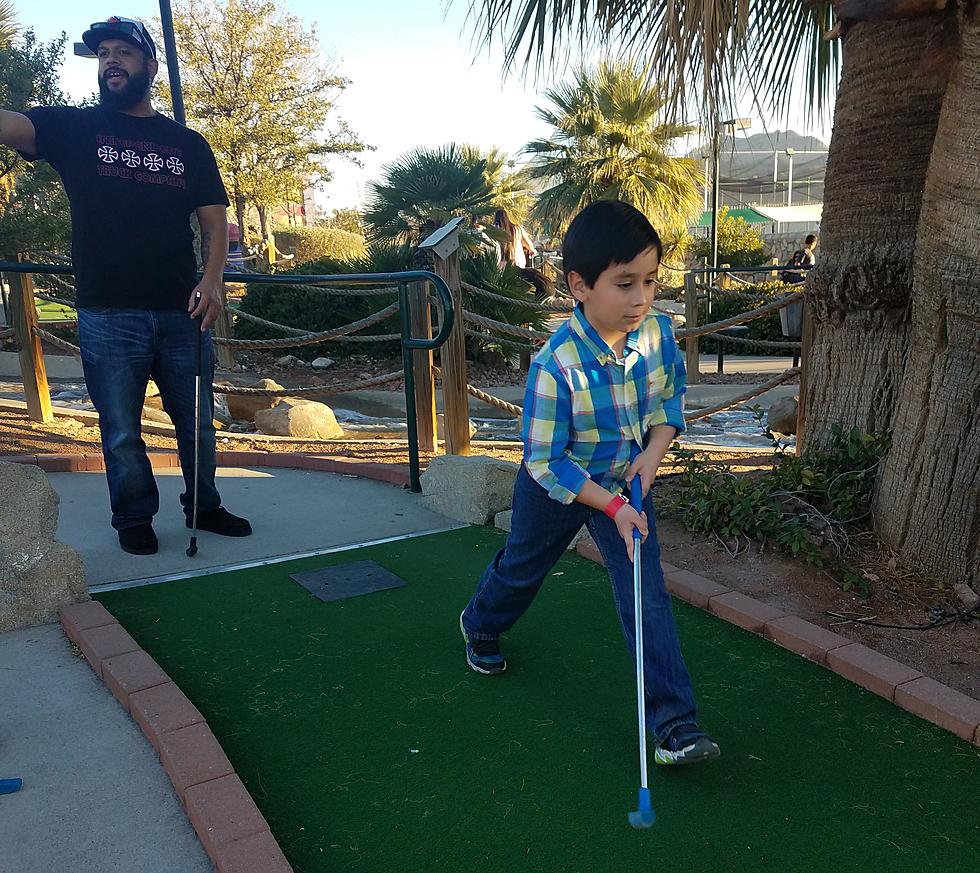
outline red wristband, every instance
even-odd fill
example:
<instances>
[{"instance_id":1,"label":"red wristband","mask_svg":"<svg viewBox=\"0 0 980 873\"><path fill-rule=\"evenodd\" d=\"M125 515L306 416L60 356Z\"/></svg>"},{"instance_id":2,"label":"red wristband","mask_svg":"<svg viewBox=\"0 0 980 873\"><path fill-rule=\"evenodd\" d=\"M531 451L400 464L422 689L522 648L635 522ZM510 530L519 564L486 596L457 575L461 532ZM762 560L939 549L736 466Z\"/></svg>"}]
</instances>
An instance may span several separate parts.
<instances>
[{"instance_id":1,"label":"red wristband","mask_svg":"<svg viewBox=\"0 0 980 873\"><path fill-rule=\"evenodd\" d=\"M616 494L604 508L604 514L611 519L614 519L619 510L624 506L628 505L628 501L620 494Z\"/></svg>"}]
</instances>

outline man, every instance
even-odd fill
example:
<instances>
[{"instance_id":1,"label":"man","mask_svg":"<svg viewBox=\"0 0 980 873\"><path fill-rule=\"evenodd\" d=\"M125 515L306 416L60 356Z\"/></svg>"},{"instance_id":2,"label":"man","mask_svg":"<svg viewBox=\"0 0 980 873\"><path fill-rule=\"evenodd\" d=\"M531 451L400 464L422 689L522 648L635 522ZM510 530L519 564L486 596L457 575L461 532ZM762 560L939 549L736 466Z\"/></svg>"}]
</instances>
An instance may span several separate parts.
<instances>
[{"instance_id":1,"label":"man","mask_svg":"<svg viewBox=\"0 0 980 873\"><path fill-rule=\"evenodd\" d=\"M82 39L97 56L100 105L91 108L45 107L19 113L0 110L0 142L16 149L28 160L45 159L60 173L71 204L73 261L76 278L79 338L87 387L99 415L114 528L124 551L140 555L156 553L158 544L151 522L159 507L159 496L141 435L140 420L148 378L153 377L160 389L165 409L174 421L185 488L180 498L190 528L194 490L195 403L202 403L198 473L199 529L227 536L249 536L250 524L223 508L215 484L215 432L212 424L214 355L209 329L222 310L221 281L227 250L227 198L212 151L202 136L155 112L150 101L150 86L159 69L154 43L143 23L115 16L92 25ZM199 219L204 271L199 283L189 217L193 211ZM195 397L195 356L197 343L203 340L201 398Z\"/></svg>"}]
</instances>

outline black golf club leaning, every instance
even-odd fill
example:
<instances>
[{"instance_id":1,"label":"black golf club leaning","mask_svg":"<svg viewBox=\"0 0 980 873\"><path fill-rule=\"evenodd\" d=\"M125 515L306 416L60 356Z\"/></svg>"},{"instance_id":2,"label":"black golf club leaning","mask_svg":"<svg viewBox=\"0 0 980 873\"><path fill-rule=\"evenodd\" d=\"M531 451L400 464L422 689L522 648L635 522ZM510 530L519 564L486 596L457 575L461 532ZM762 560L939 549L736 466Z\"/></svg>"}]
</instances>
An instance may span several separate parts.
<instances>
[{"instance_id":1,"label":"black golf club leaning","mask_svg":"<svg viewBox=\"0 0 980 873\"><path fill-rule=\"evenodd\" d=\"M192 531L189 546L186 551L187 557L194 557L198 552L197 541L198 509L199 474L200 424L201 402L201 377L203 332L201 328L203 316L199 316L195 323L197 332L195 362L195 414L194 437L194 474L192 520ZM200 304L200 292L197 296L197 303Z\"/></svg>"}]
</instances>

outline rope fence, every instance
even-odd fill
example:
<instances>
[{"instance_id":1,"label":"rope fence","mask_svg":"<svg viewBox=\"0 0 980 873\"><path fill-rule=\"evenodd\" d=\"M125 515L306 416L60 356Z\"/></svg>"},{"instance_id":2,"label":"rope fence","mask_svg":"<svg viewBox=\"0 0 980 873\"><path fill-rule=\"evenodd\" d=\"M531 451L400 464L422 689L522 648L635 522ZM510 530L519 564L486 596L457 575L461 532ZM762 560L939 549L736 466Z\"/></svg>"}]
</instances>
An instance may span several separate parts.
<instances>
[{"instance_id":1,"label":"rope fence","mask_svg":"<svg viewBox=\"0 0 980 873\"><path fill-rule=\"evenodd\" d=\"M33 331L34 335L56 347L61 349L76 357L81 357L81 351L79 347L74 345L39 327L34 326Z\"/></svg>"},{"instance_id":2,"label":"rope fence","mask_svg":"<svg viewBox=\"0 0 980 873\"><path fill-rule=\"evenodd\" d=\"M523 407L510 403L485 392L467 382L466 387L467 393L492 406L519 418L523 413ZM435 376L441 378L441 371L439 367L433 366L432 369Z\"/></svg>"},{"instance_id":3,"label":"rope fence","mask_svg":"<svg viewBox=\"0 0 980 873\"><path fill-rule=\"evenodd\" d=\"M742 404L786 382L800 374L800 367L795 367L787 370L763 384L755 387L751 390L718 404L689 412L683 414L686 422L702 419Z\"/></svg>"},{"instance_id":4,"label":"rope fence","mask_svg":"<svg viewBox=\"0 0 980 873\"><path fill-rule=\"evenodd\" d=\"M299 387L279 389L261 389L230 385L222 383L214 383L213 388L215 394L228 394L244 396L254 396L285 397L317 395L334 395L378 386L402 380L404 374L399 370L356 382L341 383L303 387Z\"/></svg>"}]
</instances>

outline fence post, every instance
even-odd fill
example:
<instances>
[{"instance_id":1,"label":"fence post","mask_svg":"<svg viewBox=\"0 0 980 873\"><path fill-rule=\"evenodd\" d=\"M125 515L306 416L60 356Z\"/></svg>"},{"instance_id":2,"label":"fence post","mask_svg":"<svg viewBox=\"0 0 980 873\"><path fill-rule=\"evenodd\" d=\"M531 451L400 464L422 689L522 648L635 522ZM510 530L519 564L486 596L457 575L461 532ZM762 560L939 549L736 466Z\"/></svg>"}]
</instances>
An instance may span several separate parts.
<instances>
[{"instance_id":1,"label":"fence post","mask_svg":"<svg viewBox=\"0 0 980 873\"><path fill-rule=\"evenodd\" d=\"M436 448L436 418L435 389L433 367L433 354L431 350L414 350L412 354L414 377L414 394L417 423L417 436L419 447L422 451L434 452ZM408 285L408 298L410 306L410 321L412 338L432 339L432 322L428 283L414 282Z\"/></svg>"},{"instance_id":2,"label":"fence post","mask_svg":"<svg viewBox=\"0 0 980 873\"><path fill-rule=\"evenodd\" d=\"M694 272L687 272L684 278L685 328L690 329L696 328L698 324L698 304L696 278ZM699 337L689 337L684 340L688 384L700 384L700 362Z\"/></svg>"},{"instance_id":3,"label":"fence post","mask_svg":"<svg viewBox=\"0 0 980 873\"><path fill-rule=\"evenodd\" d=\"M459 262L459 247L458 230L464 219L456 218L422 242L418 248L431 250L434 260L434 272L445 281L452 295L455 319L449 338L440 350L443 398L445 417L445 450L447 454L470 455L469 415L465 353L464 325Z\"/></svg>"},{"instance_id":4,"label":"fence post","mask_svg":"<svg viewBox=\"0 0 980 873\"><path fill-rule=\"evenodd\" d=\"M233 328L231 315L227 307L227 287L223 282L221 285L222 311L215 322L213 328L214 336L220 338L233 338ZM235 359L232 347L221 344L215 344L217 362L224 369L233 369L235 365Z\"/></svg>"},{"instance_id":5,"label":"fence post","mask_svg":"<svg viewBox=\"0 0 980 873\"><path fill-rule=\"evenodd\" d=\"M804 298L800 361L800 380L798 398L798 410L796 444L796 454L801 455L804 449L804 438L805 432L809 358L815 334L815 327L812 309Z\"/></svg>"},{"instance_id":6,"label":"fence post","mask_svg":"<svg viewBox=\"0 0 980 873\"><path fill-rule=\"evenodd\" d=\"M11 288L10 300L11 318L19 348L19 359L28 413L33 421L45 423L53 420L52 410L41 341L32 331L37 322L37 312L35 303L33 282L30 274L10 273L7 278Z\"/></svg>"}]
</instances>

